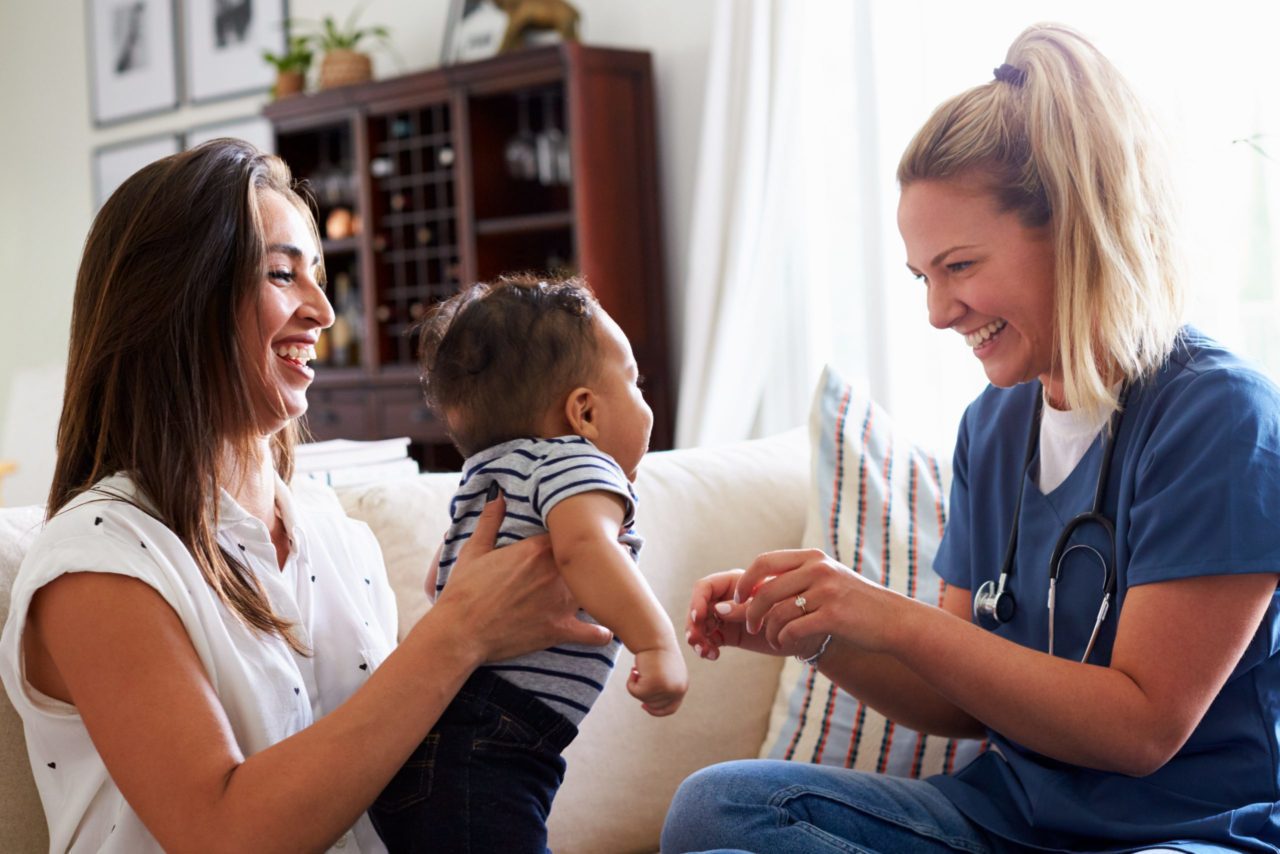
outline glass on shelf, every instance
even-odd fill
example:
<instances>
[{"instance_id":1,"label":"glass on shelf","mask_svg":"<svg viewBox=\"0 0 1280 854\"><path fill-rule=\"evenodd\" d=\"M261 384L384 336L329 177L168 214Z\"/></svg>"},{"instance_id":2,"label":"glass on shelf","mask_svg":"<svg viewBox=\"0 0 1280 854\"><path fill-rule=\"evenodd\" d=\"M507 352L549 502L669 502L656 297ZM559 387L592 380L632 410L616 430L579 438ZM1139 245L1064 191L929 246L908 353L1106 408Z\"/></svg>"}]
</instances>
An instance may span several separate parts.
<instances>
[{"instance_id":1,"label":"glass on shelf","mask_svg":"<svg viewBox=\"0 0 1280 854\"><path fill-rule=\"evenodd\" d=\"M396 170L395 166L395 162L391 157L385 156L380 156L370 160L370 172L373 177L380 178L388 177L394 174Z\"/></svg>"},{"instance_id":2,"label":"glass on shelf","mask_svg":"<svg viewBox=\"0 0 1280 854\"><path fill-rule=\"evenodd\" d=\"M437 153L437 161L439 165L445 168L451 167L455 160L455 153L451 146L442 146Z\"/></svg>"},{"instance_id":3,"label":"glass on shelf","mask_svg":"<svg viewBox=\"0 0 1280 854\"><path fill-rule=\"evenodd\" d=\"M522 95L518 101L518 122L516 134L506 143L504 154L508 175L518 180L531 180L537 176L537 141L530 129L528 112L529 108L528 97Z\"/></svg>"}]
</instances>

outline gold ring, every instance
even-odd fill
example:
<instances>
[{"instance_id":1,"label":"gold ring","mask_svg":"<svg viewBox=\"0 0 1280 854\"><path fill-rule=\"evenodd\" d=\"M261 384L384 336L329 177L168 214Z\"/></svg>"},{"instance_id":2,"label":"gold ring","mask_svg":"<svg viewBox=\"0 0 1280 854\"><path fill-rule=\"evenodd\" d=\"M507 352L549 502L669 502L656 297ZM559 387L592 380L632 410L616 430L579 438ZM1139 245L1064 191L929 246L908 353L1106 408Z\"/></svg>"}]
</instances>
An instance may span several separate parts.
<instances>
[{"instance_id":1,"label":"gold ring","mask_svg":"<svg viewBox=\"0 0 1280 854\"><path fill-rule=\"evenodd\" d=\"M797 596L794 601L797 607L801 610L803 614L807 614L806 606L807 602L804 596Z\"/></svg>"}]
</instances>

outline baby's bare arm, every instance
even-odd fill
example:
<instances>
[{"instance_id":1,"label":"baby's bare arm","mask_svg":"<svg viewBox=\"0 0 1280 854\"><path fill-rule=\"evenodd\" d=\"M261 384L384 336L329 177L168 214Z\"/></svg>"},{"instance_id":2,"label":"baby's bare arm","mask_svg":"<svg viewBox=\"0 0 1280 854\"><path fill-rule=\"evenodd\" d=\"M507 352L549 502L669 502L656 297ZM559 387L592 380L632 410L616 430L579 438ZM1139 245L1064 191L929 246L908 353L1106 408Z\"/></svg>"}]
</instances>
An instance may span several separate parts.
<instances>
[{"instance_id":1,"label":"baby's bare arm","mask_svg":"<svg viewBox=\"0 0 1280 854\"><path fill-rule=\"evenodd\" d=\"M636 666L627 683L627 690L643 703L643 708L655 717L675 713L688 687L688 674L677 643L673 627L625 547L616 540L625 515L621 499L609 492L592 492L569 497L552 509L547 518L555 559L565 581L581 607L613 632L636 657Z\"/></svg>"},{"instance_id":2,"label":"baby's bare arm","mask_svg":"<svg viewBox=\"0 0 1280 854\"><path fill-rule=\"evenodd\" d=\"M678 649L672 625L626 549L617 539L624 517L622 501L618 496L602 491L575 495L557 504L546 517L554 556L564 579L580 606L613 632L632 653L663 648Z\"/></svg>"}]
</instances>

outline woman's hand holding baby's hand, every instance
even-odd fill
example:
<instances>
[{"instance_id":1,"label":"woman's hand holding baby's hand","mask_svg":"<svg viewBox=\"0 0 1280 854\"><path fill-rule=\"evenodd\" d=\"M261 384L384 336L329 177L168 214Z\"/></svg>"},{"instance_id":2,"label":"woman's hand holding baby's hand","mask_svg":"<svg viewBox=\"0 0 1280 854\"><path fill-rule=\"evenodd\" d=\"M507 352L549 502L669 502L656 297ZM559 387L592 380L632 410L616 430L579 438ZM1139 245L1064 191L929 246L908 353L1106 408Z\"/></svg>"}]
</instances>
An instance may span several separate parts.
<instances>
[{"instance_id":1,"label":"woman's hand holding baby's hand","mask_svg":"<svg viewBox=\"0 0 1280 854\"><path fill-rule=\"evenodd\" d=\"M642 702L642 708L651 715L658 717L670 715L679 708L688 686L688 673L682 657L678 650L667 646L636 652L635 664L627 683L627 689L634 697Z\"/></svg>"},{"instance_id":2,"label":"woman's hand holding baby's hand","mask_svg":"<svg viewBox=\"0 0 1280 854\"><path fill-rule=\"evenodd\" d=\"M749 633L746 629L746 604L734 602L734 595L745 570L735 569L708 576L697 582L693 590L689 617L686 626L686 640L702 658L714 661L718 658L722 647L737 647L760 653L779 655L790 654L790 650L782 650L770 646L765 636Z\"/></svg>"},{"instance_id":3,"label":"woman's hand holding baby's hand","mask_svg":"<svg viewBox=\"0 0 1280 854\"><path fill-rule=\"evenodd\" d=\"M735 599L745 603L745 629L751 635L763 635L772 648L792 650L799 644L798 655L812 655L827 635L838 637L868 652L884 652L891 645L888 637L897 619L896 605L906 601L902 596L864 578L818 549L773 551L760 555L736 582Z\"/></svg>"},{"instance_id":4,"label":"woman's hand holding baby's hand","mask_svg":"<svg viewBox=\"0 0 1280 854\"><path fill-rule=\"evenodd\" d=\"M886 647L885 633L891 626L890 611L896 594L868 581L818 550L786 550L761 554L747 570L732 570L707 576L694 586L686 637L702 658L716 660L722 647L732 646L767 654L813 656L828 635L844 638L874 652ZM802 596L804 601L803 610L796 602Z\"/></svg>"},{"instance_id":5,"label":"woman's hand holding baby's hand","mask_svg":"<svg viewBox=\"0 0 1280 854\"><path fill-rule=\"evenodd\" d=\"M503 660L563 643L606 644L612 635L603 627L577 619L578 608L557 568L547 536L532 537L499 549L493 548L505 511L505 500L500 496L486 504L473 533L461 550L448 582L428 616L434 619L456 619L458 642L476 642L479 662Z\"/></svg>"}]
</instances>

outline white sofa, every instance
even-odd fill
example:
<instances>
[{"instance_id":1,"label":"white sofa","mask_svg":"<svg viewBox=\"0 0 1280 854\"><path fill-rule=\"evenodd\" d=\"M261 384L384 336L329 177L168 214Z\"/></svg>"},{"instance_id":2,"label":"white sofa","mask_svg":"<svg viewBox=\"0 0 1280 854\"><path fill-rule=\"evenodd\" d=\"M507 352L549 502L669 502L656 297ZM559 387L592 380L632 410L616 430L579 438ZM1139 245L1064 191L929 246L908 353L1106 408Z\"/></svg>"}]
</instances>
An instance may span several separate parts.
<instances>
[{"instance_id":1,"label":"white sofa","mask_svg":"<svg viewBox=\"0 0 1280 854\"><path fill-rule=\"evenodd\" d=\"M693 771L719 761L757 756L765 736L782 660L729 651L715 663L702 661L686 650L692 687L675 717L651 719L626 692L622 678L613 679L566 754L568 773L551 814L551 848L560 854L656 851L662 820L676 786ZM806 436L799 430L776 437L715 448L653 453L644 460L636 485L640 500L637 527L647 540L640 566L681 634L690 588L697 578L719 569L744 565L761 551L799 546L803 534L809 469ZM432 474L413 479L339 490L338 497L349 516L368 522L380 542L399 604L402 632L428 608L421 586L426 566L446 526L448 503L458 476ZM0 693L0 852L47 851L47 837L17 715ZM0 618L7 614L9 590L20 559L41 515L38 508L0 509ZM333 500L320 491L299 489L313 500ZM625 675L631 665L625 650L616 670Z\"/></svg>"}]
</instances>

